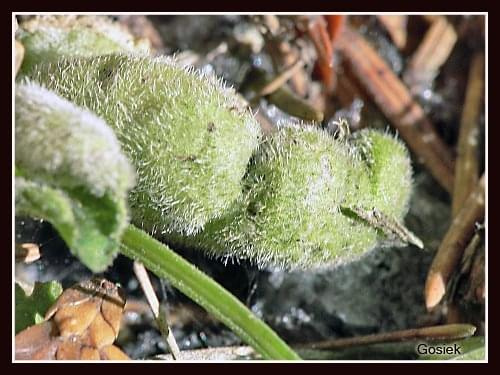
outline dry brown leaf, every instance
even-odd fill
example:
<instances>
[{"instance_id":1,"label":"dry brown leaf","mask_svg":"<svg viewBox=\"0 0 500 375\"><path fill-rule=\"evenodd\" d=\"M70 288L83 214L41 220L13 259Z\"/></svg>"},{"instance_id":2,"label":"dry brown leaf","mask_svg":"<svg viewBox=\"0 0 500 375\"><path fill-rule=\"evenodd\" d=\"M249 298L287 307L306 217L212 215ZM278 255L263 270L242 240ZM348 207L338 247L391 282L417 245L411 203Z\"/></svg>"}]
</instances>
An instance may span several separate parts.
<instances>
[{"instance_id":1,"label":"dry brown leaf","mask_svg":"<svg viewBox=\"0 0 500 375\"><path fill-rule=\"evenodd\" d=\"M127 355L115 346L112 345L118 335L125 302L121 289L116 285L104 279L95 278L75 285L65 290L51 308L47 311L45 322L28 328L16 335L16 359L23 360L94 360L105 359L118 360L129 359Z\"/></svg>"}]
</instances>

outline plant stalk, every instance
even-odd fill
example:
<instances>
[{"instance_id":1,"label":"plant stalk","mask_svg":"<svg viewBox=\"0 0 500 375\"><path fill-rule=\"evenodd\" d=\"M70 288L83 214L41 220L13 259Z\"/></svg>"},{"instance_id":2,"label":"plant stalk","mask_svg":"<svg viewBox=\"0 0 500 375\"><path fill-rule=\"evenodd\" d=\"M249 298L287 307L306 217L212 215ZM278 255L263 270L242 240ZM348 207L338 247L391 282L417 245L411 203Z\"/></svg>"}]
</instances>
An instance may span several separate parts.
<instances>
[{"instance_id":1,"label":"plant stalk","mask_svg":"<svg viewBox=\"0 0 500 375\"><path fill-rule=\"evenodd\" d=\"M259 319L235 297L221 286L194 266L163 244L154 239L145 232L129 224L124 232L122 239L121 252L126 256L139 261L159 277L167 279L171 284L200 305L226 325L243 340L251 346L266 359L281 360L299 360L300 358L272 329Z\"/></svg>"}]
</instances>

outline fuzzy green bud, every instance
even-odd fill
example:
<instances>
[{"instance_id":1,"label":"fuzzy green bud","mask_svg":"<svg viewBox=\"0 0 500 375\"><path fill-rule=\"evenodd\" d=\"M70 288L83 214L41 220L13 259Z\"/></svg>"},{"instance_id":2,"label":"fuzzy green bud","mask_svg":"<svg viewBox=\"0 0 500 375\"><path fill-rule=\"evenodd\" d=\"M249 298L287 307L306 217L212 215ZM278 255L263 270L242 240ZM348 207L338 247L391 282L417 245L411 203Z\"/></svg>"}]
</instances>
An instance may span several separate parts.
<instances>
[{"instance_id":1,"label":"fuzzy green bud","mask_svg":"<svg viewBox=\"0 0 500 375\"><path fill-rule=\"evenodd\" d=\"M26 51L21 71L28 72L38 63L42 62L55 61L61 57L78 56L94 56L104 54L124 52L135 52L145 54L149 52L149 47L146 41L138 41L121 25L103 16L37 16L21 23L17 36L24 46Z\"/></svg>"},{"instance_id":2,"label":"fuzzy green bud","mask_svg":"<svg viewBox=\"0 0 500 375\"><path fill-rule=\"evenodd\" d=\"M345 211L355 205L369 209L376 208L400 219L406 211L408 202L411 171L408 155L402 145L392 137L375 131L363 131L363 139L369 143L361 150L359 141L335 140L325 132L311 127L289 127L281 130L270 137L252 162L245 180L246 191L244 199L240 200L224 218L209 223L203 232L194 237L178 236L171 237L171 241L200 248L217 257L234 257L248 259L260 266L275 266L288 269L327 266L341 263L358 258L376 245L379 233L373 225ZM372 159L372 163L366 162L368 153ZM393 189L389 184L398 184ZM384 145L379 149L373 145ZM389 176L390 172L397 175Z\"/></svg>"},{"instance_id":3,"label":"fuzzy green bud","mask_svg":"<svg viewBox=\"0 0 500 375\"><path fill-rule=\"evenodd\" d=\"M367 202L386 214L391 216L398 220L402 220L408 209L409 197L412 191L412 175L411 160L407 149L403 144L388 133L383 133L378 131L365 129L357 132L353 134L352 143L357 150L361 158L368 168L371 202ZM371 207L364 207L367 209L373 208Z\"/></svg>"},{"instance_id":4,"label":"fuzzy green bud","mask_svg":"<svg viewBox=\"0 0 500 375\"><path fill-rule=\"evenodd\" d=\"M74 103L86 107L105 119L113 128L125 152L134 164L138 174L138 184L131 194L130 201L134 223L152 233L167 233L173 231L189 234L199 231L210 220L223 216L228 208L241 194L241 181L252 153L259 143L260 128L251 113L231 89L225 87L220 80L210 76L205 76L193 70L181 68L170 58L151 58L122 55L107 55L93 58L60 59L57 63L40 64L31 77Z\"/></svg>"}]
</instances>

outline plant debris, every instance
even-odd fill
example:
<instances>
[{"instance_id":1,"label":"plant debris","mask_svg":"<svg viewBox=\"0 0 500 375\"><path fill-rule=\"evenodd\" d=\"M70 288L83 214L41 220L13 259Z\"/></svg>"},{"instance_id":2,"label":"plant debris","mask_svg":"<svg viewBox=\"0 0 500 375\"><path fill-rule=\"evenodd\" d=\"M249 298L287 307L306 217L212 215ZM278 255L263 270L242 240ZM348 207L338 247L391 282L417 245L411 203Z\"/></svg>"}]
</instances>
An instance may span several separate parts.
<instances>
[{"instance_id":1,"label":"plant debris","mask_svg":"<svg viewBox=\"0 0 500 375\"><path fill-rule=\"evenodd\" d=\"M16 335L15 350L17 360L128 360L128 356L113 344L119 332L125 301L120 287L104 279L95 278L77 284L63 292L52 307L46 312L44 322L30 327Z\"/></svg>"}]
</instances>

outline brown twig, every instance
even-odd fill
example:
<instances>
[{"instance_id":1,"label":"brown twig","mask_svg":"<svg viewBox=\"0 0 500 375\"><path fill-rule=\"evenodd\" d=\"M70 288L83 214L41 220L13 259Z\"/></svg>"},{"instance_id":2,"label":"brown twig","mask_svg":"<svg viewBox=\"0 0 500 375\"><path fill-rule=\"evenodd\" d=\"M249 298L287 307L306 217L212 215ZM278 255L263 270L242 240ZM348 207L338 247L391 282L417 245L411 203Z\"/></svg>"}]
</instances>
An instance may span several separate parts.
<instances>
[{"instance_id":1,"label":"brown twig","mask_svg":"<svg viewBox=\"0 0 500 375\"><path fill-rule=\"evenodd\" d=\"M465 250L462 259L460 270L450 283L449 291L449 299L452 300L458 296L456 295L462 291L463 301L470 301L476 303L480 303L484 304L484 280L485 261L484 254L484 246L481 246L482 241L481 236L477 233L475 233ZM460 284L464 281L465 286Z\"/></svg>"},{"instance_id":2,"label":"brown twig","mask_svg":"<svg viewBox=\"0 0 500 375\"><path fill-rule=\"evenodd\" d=\"M416 340L434 341L443 340L453 340L465 338L473 335L477 327L467 324L453 324L451 325L445 325L411 329L398 331L347 338L328 340L313 343L303 344L297 347L303 348L320 349L327 350L366 345L378 343L396 342Z\"/></svg>"},{"instance_id":3,"label":"brown twig","mask_svg":"<svg viewBox=\"0 0 500 375\"><path fill-rule=\"evenodd\" d=\"M285 86L281 86L273 92L265 97L268 101L287 113L291 115L302 119L306 121L320 122L323 120L324 116L323 112L311 106L308 102L294 94L292 91ZM262 88L269 84L274 79L268 78L263 70L254 69L253 74L253 78L245 91L249 92L253 94L250 100L255 105L260 97L259 93L261 92Z\"/></svg>"},{"instance_id":4,"label":"brown twig","mask_svg":"<svg viewBox=\"0 0 500 375\"><path fill-rule=\"evenodd\" d=\"M465 300L472 301L476 303L485 304L485 255L484 248L482 248L475 254L474 258L469 276L469 283L467 291L464 297Z\"/></svg>"},{"instance_id":5,"label":"brown twig","mask_svg":"<svg viewBox=\"0 0 500 375\"><path fill-rule=\"evenodd\" d=\"M427 309L430 310L438 304L446 293L446 286L459 263L466 247L474 232L474 224L484 218L485 206L485 176L483 175L474 189L471 193L454 219L437 252L429 271L426 282L425 291L425 300Z\"/></svg>"},{"instance_id":6,"label":"brown twig","mask_svg":"<svg viewBox=\"0 0 500 375\"><path fill-rule=\"evenodd\" d=\"M442 16L434 14L426 14L421 16L423 20L424 20L428 23L431 24L436 21Z\"/></svg>"},{"instance_id":7,"label":"brown twig","mask_svg":"<svg viewBox=\"0 0 500 375\"><path fill-rule=\"evenodd\" d=\"M409 86L412 91L417 92L432 82L438 73L440 68L448 58L457 40L457 35L453 27L444 16L438 16L432 23L415 53L413 55L404 74L403 79Z\"/></svg>"},{"instance_id":8,"label":"brown twig","mask_svg":"<svg viewBox=\"0 0 500 375\"><path fill-rule=\"evenodd\" d=\"M152 22L148 18L147 16L141 15L119 15L118 18L119 23L127 27L131 34L138 38L142 39L144 38L148 40L155 51L160 51L164 49L164 44L162 38Z\"/></svg>"},{"instance_id":9,"label":"brown twig","mask_svg":"<svg viewBox=\"0 0 500 375\"><path fill-rule=\"evenodd\" d=\"M370 210L367 210L361 207L355 206L351 206L347 208L355 213L360 218L364 220L373 227L379 230L387 236L387 237L396 239L406 244L411 244L421 249L424 249L424 245L421 239L419 238L407 228L402 223L395 219L374 208Z\"/></svg>"},{"instance_id":10,"label":"brown twig","mask_svg":"<svg viewBox=\"0 0 500 375\"><path fill-rule=\"evenodd\" d=\"M453 218L457 214L467 197L474 188L479 177L478 154L479 118L481 111L481 104L484 92L484 55L480 53L473 58L469 73L469 78L461 120L455 174L455 180L452 209Z\"/></svg>"},{"instance_id":11,"label":"brown twig","mask_svg":"<svg viewBox=\"0 0 500 375\"><path fill-rule=\"evenodd\" d=\"M168 307L168 317L170 327L184 327L188 325L211 325L216 326L221 323L196 305L188 303L179 303ZM137 315L144 316L145 319L149 320L153 317L150 305L145 301L141 299L128 299L124 311L124 324L138 324Z\"/></svg>"},{"instance_id":12,"label":"brown twig","mask_svg":"<svg viewBox=\"0 0 500 375\"><path fill-rule=\"evenodd\" d=\"M329 37L333 47L341 34L346 22L347 16L343 15L328 15L323 17L327 20L328 31Z\"/></svg>"},{"instance_id":13,"label":"brown twig","mask_svg":"<svg viewBox=\"0 0 500 375\"><path fill-rule=\"evenodd\" d=\"M475 233L466 248L463 255L462 260L462 264L460 272L462 274L466 274L470 272L474 257L477 249L481 243L481 236L477 233Z\"/></svg>"},{"instance_id":14,"label":"brown twig","mask_svg":"<svg viewBox=\"0 0 500 375\"><path fill-rule=\"evenodd\" d=\"M343 107L348 107L357 98L361 99L364 102L368 102L366 95L359 86L357 82L353 80L341 71L338 77L338 81L335 96L339 100Z\"/></svg>"},{"instance_id":15,"label":"brown twig","mask_svg":"<svg viewBox=\"0 0 500 375\"><path fill-rule=\"evenodd\" d=\"M405 47L407 38L407 31L406 29L408 17L407 15L378 15L377 17L389 34L394 43L399 49L403 49Z\"/></svg>"},{"instance_id":16,"label":"brown twig","mask_svg":"<svg viewBox=\"0 0 500 375\"><path fill-rule=\"evenodd\" d=\"M301 54L298 49L294 47L287 41L278 41L274 43L275 47L270 46L271 51L276 49L277 53L272 53L275 69L279 70L280 67L285 66L289 66L299 59ZM296 94L303 98L306 94L308 89L308 78L306 72L303 67L298 68L294 75L290 79L290 85Z\"/></svg>"},{"instance_id":17,"label":"brown twig","mask_svg":"<svg viewBox=\"0 0 500 375\"><path fill-rule=\"evenodd\" d=\"M466 277L470 272L477 248L478 248L481 242L481 238L478 233L475 233L469 242L464 251L462 256L460 269L453 278L450 282L448 288L449 290L448 297L451 304L457 293L458 285L463 277Z\"/></svg>"},{"instance_id":18,"label":"brown twig","mask_svg":"<svg viewBox=\"0 0 500 375\"><path fill-rule=\"evenodd\" d=\"M279 31L280 27L280 22L278 16L274 15L263 15L261 16L262 20L262 24L266 26L267 29L271 35L277 35Z\"/></svg>"},{"instance_id":19,"label":"brown twig","mask_svg":"<svg viewBox=\"0 0 500 375\"><path fill-rule=\"evenodd\" d=\"M317 55L317 66L323 83L327 91L330 92L334 89L336 82L333 70L333 48L329 33L327 29L327 22L323 17L317 16L309 16L306 22L307 24L306 31L307 29L307 34L313 43L315 47Z\"/></svg>"},{"instance_id":20,"label":"brown twig","mask_svg":"<svg viewBox=\"0 0 500 375\"><path fill-rule=\"evenodd\" d=\"M362 36L346 26L339 41L339 50L352 72L368 94L394 126L398 130L402 137L413 151L426 166L438 182L450 193L453 189L453 158L451 152L435 131L434 127L426 117L422 108L413 98L405 86L377 53Z\"/></svg>"},{"instance_id":21,"label":"brown twig","mask_svg":"<svg viewBox=\"0 0 500 375\"><path fill-rule=\"evenodd\" d=\"M267 96L269 102L275 105L284 111L291 115L302 119L306 121L319 122L323 120L324 116L323 112L313 107L306 101L297 96L290 90L285 87L282 87L271 94Z\"/></svg>"},{"instance_id":22,"label":"brown twig","mask_svg":"<svg viewBox=\"0 0 500 375\"><path fill-rule=\"evenodd\" d=\"M21 244L16 244L15 249L15 261L29 264L39 259L40 257L40 253L39 246L33 243L25 243Z\"/></svg>"},{"instance_id":23,"label":"brown twig","mask_svg":"<svg viewBox=\"0 0 500 375\"><path fill-rule=\"evenodd\" d=\"M447 287L448 291L446 299L446 323L448 324L465 322L468 320L464 320L464 312L462 308L462 297L459 295L462 284L465 280L469 280L469 285L470 287L472 278L471 271L472 265L476 258L476 251L480 245L481 239L478 233L475 233L464 251L461 262L460 270L453 275ZM464 301L467 298L463 298Z\"/></svg>"},{"instance_id":24,"label":"brown twig","mask_svg":"<svg viewBox=\"0 0 500 375\"><path fill-rule=\"evenodd\" d=\"M158 300L146 270L142 263L135 261L133 267L134 271L143 291L150 306L161 333L168 345L174 359L178 359L180 356L180 351L174 336L168 323L166 311L163 309Z\"/></svg>"},{"instance_id":25,"label":"brown twig","mask_svg":"<svg viewBox=\"0 0 500 375\"><path fill-rule=\"evenodd\" d=\"M275 71L281 70L283 66L290 66L300 59L302 59L301 54L296 45L292 45L289 41L285 40L280 33L280 20L277 16L271 15L262 15L260 21L265 28L264 38L266 39L265 48L271 57ZM296 94L303 98L306 94L308 89L308 77L303 67L299 67L290 78L290 85Z\"/></svg>"},{"instance_id":26,"label":"brown twig","mask_svg":"<svg viewBox=\"0 0 500 375\"><path fill-rule=\"evenodd\" d=\"M328 92L330 93L337 89L338 79L336 68L334 64L335 52L337 42L341 34L346 23L347 16L343 15L329 15L324 17L326 21L328 34L330 41L330 47L332 55L331 57L332 61L331 67L328 67L328 74L331 78L329 80L325 80L325 86ZM320 69L323 70L327 70L327 66Z\"/></svg>"},{"instance_id":27,"label":"brown twig","mask_svg":"<svg viewBox=\"0 0 500 375\"><path fill-rule=\"evenodd\" d=\"M304 63L301 59L299 59L290 66L286 68L279 74L262 88L259 93L260 96L265 96L270 94L274 92L284 85L297 71L303 67Z\"/></svg>"}]
</instances>

